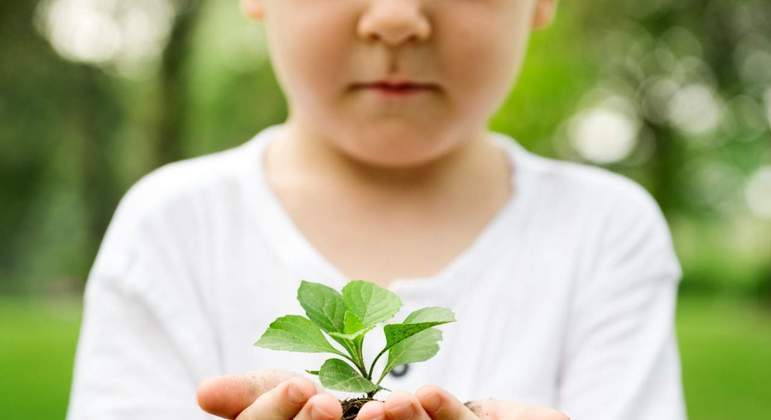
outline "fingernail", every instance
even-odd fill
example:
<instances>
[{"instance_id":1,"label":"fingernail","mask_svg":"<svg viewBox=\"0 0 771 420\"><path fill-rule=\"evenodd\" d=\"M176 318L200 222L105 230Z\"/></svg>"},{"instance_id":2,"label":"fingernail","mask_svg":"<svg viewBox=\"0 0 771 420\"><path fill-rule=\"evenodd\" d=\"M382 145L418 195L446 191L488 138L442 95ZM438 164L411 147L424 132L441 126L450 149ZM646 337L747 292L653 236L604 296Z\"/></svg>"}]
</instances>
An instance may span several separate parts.
<instances>
[{"instance_id":1,"label":"fingernail","mask_svg":"<svg viewBox=\"0 0 771 420\"><path fill-rule=\"evenodd\" d=\"M288 398L294 403L298 404L304 402L306 398L305 395L299 387L295 384L288 384Z\"/></svg>"},{"instance_id":2,"label":"fingernail","mask_svg":"<svg viewBox=\"0 0 771 420\"><path fill-rule=\"evenodd\" d=\"M385 420L383 412L381 411L376 414L372 415L368 420Z\"/></svg>"},{"instance_id":3,"label":"fingernail","mask_svg":"<svg viewBox=\"0 0 771 420\"><path fill-rule=\"evenodd\" d=\"M393 414L393 417L398 418L410 418L413 412L413 405L409 402L405 402L394 406L389 409L388 411Z\"/></svg>"},{"instance_id":4,"label":"fingernail","mask_svg":"<svg viewBox=\"0 0 771 420\"><path fill-rule=\"evenodd\" d=\"M311 414L314 419L328 419L332 418L332 414L326 411L318 405L313 405L311 409Z\"/></svg>"},{"instance_id":5,"label":"fingernail","mask_svg":"<svg viewBox=\"0 0 771 420\"><path fill-rule=\"evenodd\" d=\"M423 399L422 405L425 409L431 412L436 412L439 408L441 403L441 399L436 393L431 393Z\"/></svg>"},{"instance_id":6,"label":"fingernail","mask_svg":"<svg viewBox=\"0 0 771 420\"><path fill-rule=\"evenodd\" d=\"M382 402L368 402L362 406L356 416L356 420L385 420L385 416L384 409Z\"/></svg>"},{"instance_id":7,"label":"fingernail","mask_svg":"<svg viewBox=\"0 0 771 420\"><path fill-rule=\"evenodd\" d=\"M362 407L357 415L357 420L385 420L385 416L384 411L382 407L378 408L372 408L370 407L365 409Z\"/></svg>"}]
</instances>

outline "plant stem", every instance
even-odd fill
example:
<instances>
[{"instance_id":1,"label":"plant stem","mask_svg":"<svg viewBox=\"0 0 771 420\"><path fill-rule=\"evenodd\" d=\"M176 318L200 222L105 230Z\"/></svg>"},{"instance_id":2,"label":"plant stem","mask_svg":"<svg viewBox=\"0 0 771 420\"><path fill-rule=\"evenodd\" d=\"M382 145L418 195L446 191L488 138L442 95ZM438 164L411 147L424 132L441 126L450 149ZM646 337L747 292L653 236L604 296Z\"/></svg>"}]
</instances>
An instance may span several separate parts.
<instances>
[{"instance_id":1,"label":"plant stem","mask_svg":"<svg viewBox=\"0 0 771 420\"><path fill-rule=\"evenodd\" d=\"M365 378L370 379L371 375L371 372L367 372L365 363L363 355L363 344L364 336L360 336L360 337L354 340L354 346L359 357L358 359L359 361Z\"/></svg>"},{"instance_id":2,"label":"plant stem","mask_svg":"<svg viewBox=\"0 0 771 420\"><path fill-rule=\"evenodd\" d=\"M357 349L355 345L351 346L347 345L350 343L345 343L347 344L343 344L346 349L351 355L346 355L341 352L337 352L339 354L347 359L352 362L362 375L366 378L368 374L361 354Z\"/></svg>"},{"instance_id":3,"label":"plant stem","mask_svg":"<svg viewBox=\"0 0 771 420\"><path fill-rule=\"evenodd\" d=\"M353 363L353 364L359 371L362 375L362 376L367 377L367 372L365 368L362 363L361 363L350 356L338 351L335 353L337 354Z\"/></svg>"},{"instance_id":4,"label":"plant stem","mask_svg":"<svg viewBox=\"0 0 771 420\"><path fill-rule=\"evenodd\" d=\"M377 356L376 356L371 365L369 370L370 372L370 376L367 378L371 380L371 375L374 371L375 364L376 364L379 359L388 349L386 346Z\"/></svg>"},{"instance_id":5,"label":"plant stem","mask_svg":"<svg viewBox=\"0 0 771 420\"><path fill-rule=\"evenodd\" d=\"M355 344L349 343L351 347L347 347L348 350L351 355L356 361L357 366L359 366L363 367L363 363L361 361L361 353L356 349Z\"/></svg>"},{"instance_id":6,"label":"plant stem","mask_svg":"<svg viewBox=\"0 0 771 420\"><path fill-rule=\"evenodd\" d=\"M355 366L361 370L361 368L358 362L350 356L344 353L337 350L336 349L334 354L336 354L352 362Z\"/></svg>"},{"instance_id":7,"label":"plant stem","mask_svg":"<svg viewBox=\"0 0 771 420\"><path fill-rule=\"evenodd\" d=\"M343 353L336 349L336 354L341 356L352 362L357 369L366 377L367 374L365 369L365 365L362 359L361 353L357 349L355 345L351 342L347 340L339 340L335 339L338 343L342 345L349 354L347 355Z\"/></svg>"}]
</instances>

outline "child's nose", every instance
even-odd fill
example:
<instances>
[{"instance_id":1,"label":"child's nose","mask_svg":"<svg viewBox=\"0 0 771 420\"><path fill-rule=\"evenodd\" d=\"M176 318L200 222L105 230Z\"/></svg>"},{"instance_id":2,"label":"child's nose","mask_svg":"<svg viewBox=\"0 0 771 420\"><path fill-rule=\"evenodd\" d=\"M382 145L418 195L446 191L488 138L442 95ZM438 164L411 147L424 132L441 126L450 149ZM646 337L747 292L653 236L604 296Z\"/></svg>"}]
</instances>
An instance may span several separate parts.
<instances>
[{"instance_id":1,"label":"child's nose","mask_svg":"<svg viewBox=\"0 0 771 420\"><path fill-rule=\"evenodd\" d=\"M421 9L422 0L372 0L367 7L360 20L358 30L360 36L366 40L381 41L391 45L399 45L414 39L419 40L424 40L428 38L431 30L429 21Z\"/></svg>"}]
</instances>

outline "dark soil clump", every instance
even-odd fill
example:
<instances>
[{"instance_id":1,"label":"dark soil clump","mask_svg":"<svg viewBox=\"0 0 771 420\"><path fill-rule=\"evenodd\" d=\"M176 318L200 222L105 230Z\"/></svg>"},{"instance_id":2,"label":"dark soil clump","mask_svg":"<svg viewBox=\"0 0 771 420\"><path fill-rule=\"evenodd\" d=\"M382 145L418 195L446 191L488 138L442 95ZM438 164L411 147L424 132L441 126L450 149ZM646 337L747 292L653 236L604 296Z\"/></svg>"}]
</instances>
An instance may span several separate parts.
<instances>
[{"instance_id":1,"label":"dark soil clump","mask_svg":"<svg viewBox=\"0 0 771 420\"><path fill-rule=\"evenodd\" d=\"M362 406L369 401L373 401L376 399L370 398L352 398L340 401L342 406L343 413L342 420L354 420L358 414Z\"/></svg>"}]
</instances>

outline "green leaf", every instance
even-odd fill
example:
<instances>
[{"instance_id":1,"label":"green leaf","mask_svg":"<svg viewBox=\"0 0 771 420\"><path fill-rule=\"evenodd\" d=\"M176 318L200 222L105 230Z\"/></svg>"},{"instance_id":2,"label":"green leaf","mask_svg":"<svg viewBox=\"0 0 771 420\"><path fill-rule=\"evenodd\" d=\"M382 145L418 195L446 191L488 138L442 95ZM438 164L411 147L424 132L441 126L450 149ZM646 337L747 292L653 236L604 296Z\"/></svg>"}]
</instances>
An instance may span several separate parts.
<instances>
[{"instance_id":1,"label":"green leaf","mask_svg":"<svg viewBox=\"0 0 771 420\"><path fill-rule=\"evenodd\" d=\"M342 294L345 305L348 310L357 316L366 327L372 327L379 323L387 320L391 318L397 313L401 306L401 301L397 295L390 291L372 283L360 280L356 280L348 283L342 290Z\"/></svg>"},{"instance_id":2,"label":"green leaf","mask_svg":"<svg viewBox=\"0 0 771 420\"><path fill-rule=\"evenodd\" d=\"M435 355L439 349L438 343L442 338L442 334L440 330L433 328L429 328L413 335L405 339L391 347L388 353L388 361L384 369L383 376L390 372L394 367L408 363L421 362L429 359Z\"/></svg>"},{"instance_id":3,"label":"green leaf","mask_svg":"<svg viewBox=\"0 0 771 420\"><path fill-rule=\"evenodd\" d=\"M363 331L359 331L359 332L348 334L333 332L329 332L328 334L335 339L344 340L352 341L363 333Z\"/></svg>"},{"instance_id":4,"label":"green leaf","mask_svg":"<svg viewBox=\"0 0 771 420\"><path fill-rule=\"evenodd\" d=\"M358 332L366 328L359 317L353 313L349 311L345 311L344 318L344 326L343 331L347 334Z\"/></svg>"},{"instance_id":5,"label":"green leaf","mask_svg":"<svg viewBox=\"0 0 771 420\"><path fill-rule=\"evenodd\" d=\"M319 376L319 371L317 370L308 370L306 369L305 371L310 374Z\"/></svg>"},{"instance_id":6,"label":"green leaf","mask_svg":"<svg viewBox=\"0 0 771 420\"><path fill-rule=\"evenodd\" d=\"M374 328L374 326L366 327L363 324L356 315L346 310L345 315L345 320L344 329L345 333L331 332L329 333L333 338L352 341L362 336Z\"/></svg>"},{"instance_id":7,"label":"green leaf","mask_svg":"<svg viewBox=\"0 0 771 420\"><path fill-rule=\"evenodd\" d=\"M321 367L319 372L319 376L321 383L325 388L351 392L370 392L378 389L379 387L364 377L348 364L341 360L337 359L327 359Z\"/></svg>"},{"instance_id":8,"label":"green leaf","mask_svg":"<svg viewBox=\"0 0 771 420\"><path fill-rule=\"evenodd\" d=\"M309 319L328 332L342 332L344 327L344 321L345 305L341 294L332 288L322 284L305 281L302 281L297 293L297 298Z\"/></svg>"},{"instance_id":9,"label":"green leaf","mask_svg":"<svg viewBox=\"0 0 771 420\"><path fill-rule=\"evenodd\" d=\"M443 307L427 307L416 310L408 315L403 322L404 324L411 323L439 322L444 323L453 322L456 320L454 314L450 309Z\"/></svg>"},{"instance_id":10,"label":"green leaf","mask_svg":"<svg viewBox=\"0 0 771 420\"><path fill-rule=\"evenodd\" d=\"M440 307L427 307L414 311L406 317L403 324L389 324L384 327L384 331L386 338L386 349L390 348L396 344L422 331L435 326L456 321L452 311L446 308Z\"/></svg>"},{"instance_id":11,"label":"green leaf","mask_svg":"<svg viewBox=\"0 0 771 420\"><path fill-rule=\"evenodd\" d=\"M341 353L329 343L318 326L308 319L298 315L287 315L274 320L259 340L253 345L269 349L302 352L319 353L328 352L338 354Z\"/></svg>"}]
</instances>

